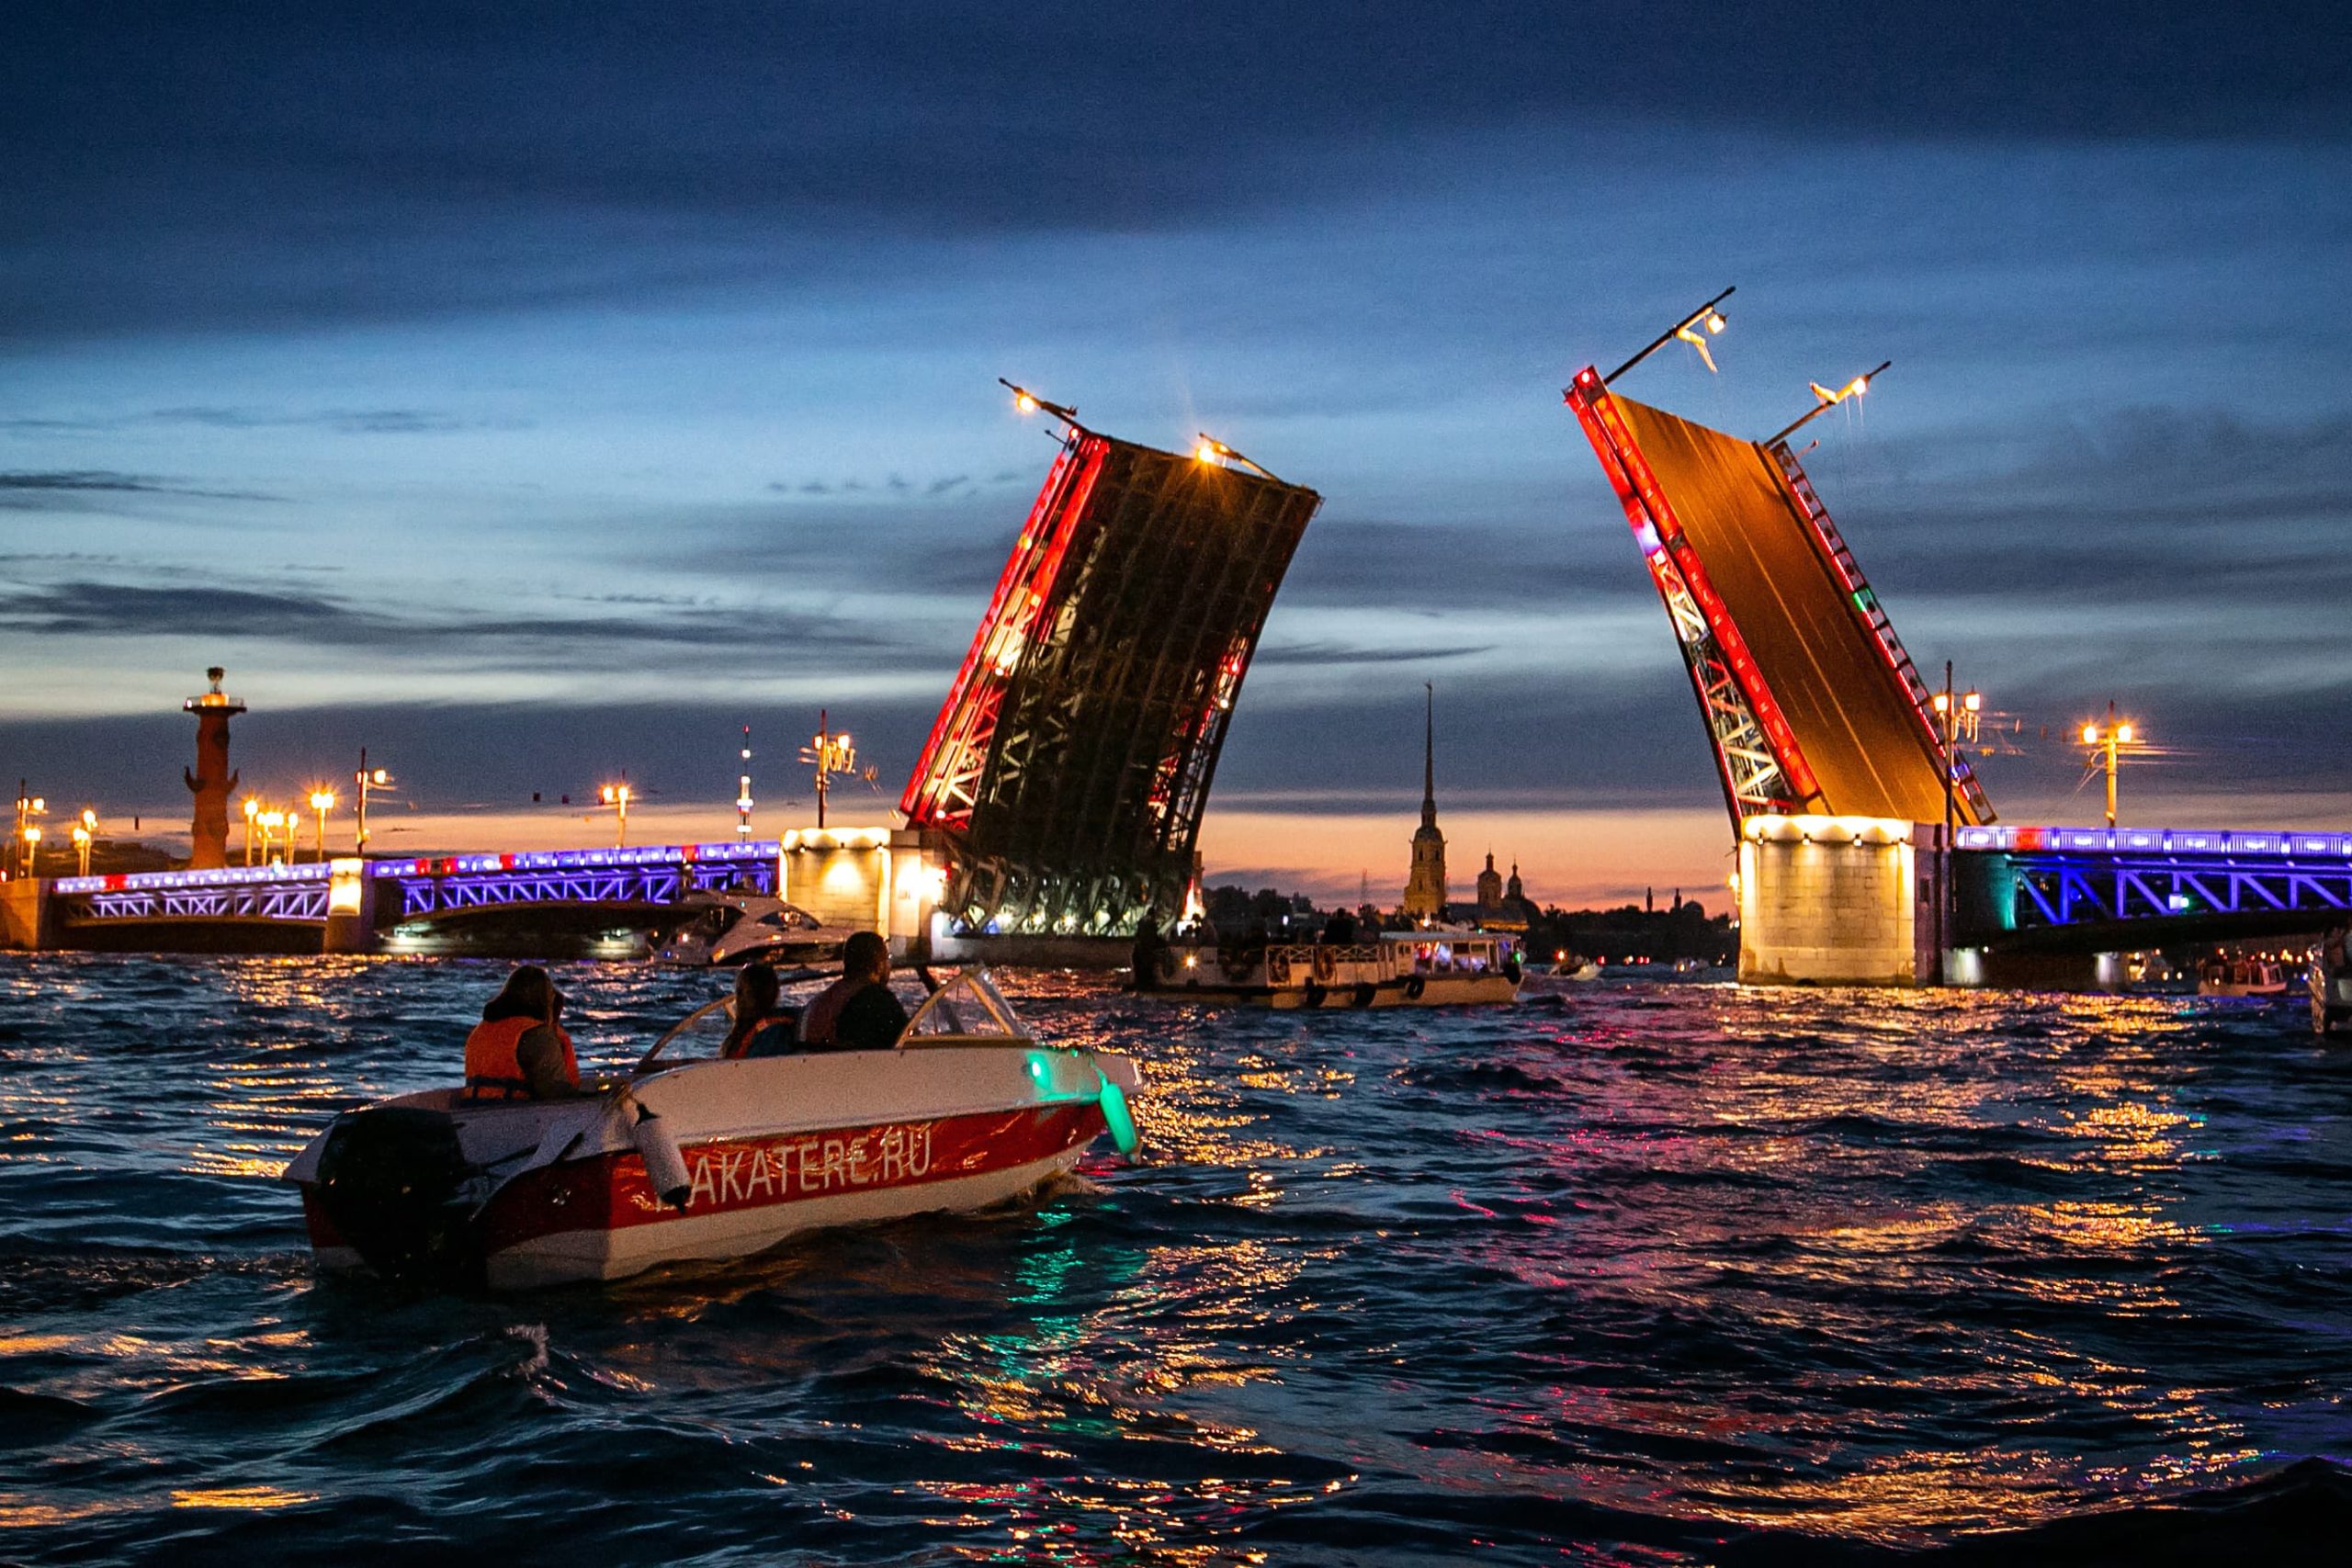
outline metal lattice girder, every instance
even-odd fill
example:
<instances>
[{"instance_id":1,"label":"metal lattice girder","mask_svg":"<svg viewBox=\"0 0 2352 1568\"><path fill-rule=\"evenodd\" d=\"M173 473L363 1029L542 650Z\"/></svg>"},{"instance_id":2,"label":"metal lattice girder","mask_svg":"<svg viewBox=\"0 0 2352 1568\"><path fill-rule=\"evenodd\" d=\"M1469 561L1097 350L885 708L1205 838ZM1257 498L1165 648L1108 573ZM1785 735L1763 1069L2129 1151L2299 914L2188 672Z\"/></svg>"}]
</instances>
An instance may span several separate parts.
<instances>
[{"instance_id":1,"label":"metal lattice girder","mask_svg":"<svg viewBox=\"0 0 2352 1568\"><path fill-rule=\"evenodd\" d=\"M1272 598L1320 498L1310 490L1074 429L1021 534L901 803L911 826L944 830L952 865L941 907L965 930L1102 932L1126 929L1148 909L1170 918L1181 906L1216 758Z\"/></svg>"},{"instance_id":2,"label":"metal lattice girder","mask_svg":"<svg viewBox=\"0 0 2352 1568\"><path fill-rule=\"evenodd\" d=\"M66 917L71 922L171 919L247 919L323 923L328 914L329 888L324 882L153 888L67 895Z\"/></svg>"}]
</instances>

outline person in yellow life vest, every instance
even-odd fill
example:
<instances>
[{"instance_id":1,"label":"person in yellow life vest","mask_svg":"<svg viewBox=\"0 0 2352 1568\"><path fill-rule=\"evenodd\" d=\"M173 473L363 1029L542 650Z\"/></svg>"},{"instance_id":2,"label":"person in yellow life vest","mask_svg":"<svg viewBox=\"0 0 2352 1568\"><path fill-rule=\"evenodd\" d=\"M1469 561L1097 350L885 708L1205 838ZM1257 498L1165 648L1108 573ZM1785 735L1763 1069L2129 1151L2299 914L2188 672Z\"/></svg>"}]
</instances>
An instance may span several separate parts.
<instances>
[{"instance_id":1,"label":"person in yellow life vest","mask_svg":"<svg viewBox=\"0 0 2352 1568\"><path fill-rule=\"evenodd\" d=\"M565 998L542 967L526 964L517 968L483 1010L482 1021L469 1035L465 1049L465 1081L468 1097L477 1100L548 1100L568 1098L579 1094L579 1074L572 1042L558 1022Z\"/></svg>"}]
</instances>

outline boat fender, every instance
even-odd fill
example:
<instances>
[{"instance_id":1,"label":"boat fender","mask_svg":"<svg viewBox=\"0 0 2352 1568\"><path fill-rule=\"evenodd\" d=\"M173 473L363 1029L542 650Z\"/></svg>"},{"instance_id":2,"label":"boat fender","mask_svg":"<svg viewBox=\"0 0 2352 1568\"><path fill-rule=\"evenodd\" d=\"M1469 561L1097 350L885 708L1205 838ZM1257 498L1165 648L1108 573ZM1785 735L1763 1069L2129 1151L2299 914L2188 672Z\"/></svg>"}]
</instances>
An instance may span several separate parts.
<instances>
[{"instance_id":1,"label":"boat fender","mask_svg":"<svg viewBox=\"0 0 2352 1568\"><path fill-rule=\"evenodd\" d=\"M1303 998L1305 1006L1317 1010L1323 1006L1328 995L1327 987L1310 979L1304 987Z\"/></svg>"},{"instance_id":2,"label":"boat fender","mask_svg":"<svg viewBox=\"0 0 2352 1568\"><path fill-rule=\"evenodd\" d=\"M1265 960L1267 974L1270 984L1279 987L1287 985L1291 977L1291 955L1281 948L1269 951Z\"/></svg>"},{"instance_id":3,"label":"boat fender","mask_svg":"<svg viewBox=\"0 0 2352 1568\"><path fill-rule=\"evenodd\" d=\"M1426 988L1426 981L1422 976L1417 974L1408 977L1405 986L1405 995L1411 999L1418 1000L1424 995Z\"/></svg>"},{"instance_id":4,"label":"boat fender","mask_svg":"<svg viewBox=\"0 0 2352 1568\"><path fill-rule=\"evenodd\" d=\"M1359 1008L1368 1008L1372 1006L1376 997L1376 986L1370 982L1363 982L1355 987L1352 995L1352 1005Z\"/></svg>"},{"instance_id":5,"label":"boat fender","mask_svg":"<svg viewBox=\"0 0 2352 1568\"><path fill-rule=\"evenodd\" d=\"M1506 961L1502 967L1502 974L1513 985L1519 984L1522 977L1522 969L1518 960L1514 957Z\"/></svg>"},{"instance_id":6,"label":"boat fender","mask_svg":"<svg viewBox=\"0 0 2352 1568\"><path fill-rule=\"evenodd\" d=\"M1172 983L1178 976L1178 957L1172 949L1163 948L1159 951L1156 963L1159 979L1163 983Z\"/></svg>"},{"instance_id":7,"label":"boat fender","mask_svg":"<svg viewBox=\"0 0 2352 1568\"><path fill-rule=\"evenodd\" d=\"M1107 1128L1120 1155L1132 1160L1140 1147L1140 1139L1124 1092L1119 1084L1106 1074L1100 1074L1099 1103Z\"/></svg>"},{"instance_id":8,"label":"boat fender","mask_svg":"<svg viewBox=\"0 0 2352 1568\"><path fill-rule=\"evenodd\" d=\"M663 1118L631 1097L628 1102L636 1116L630 1131L632 1141L644 1164L650 1189L662 1202L681 1210L686 1207L691 1192L691 1177L676 1141Z\"/></svg>"},{"instance_id":9,"label":"boat fender","mask_svg":"<svg viewBox=\"0 0 2352 1568\"><path fill-rule=\"evenodd\" d=\"M1312 967L1316 979L1328 985L1335 978L1337 963L1335 953L1329 947L1317 946L1312 953Z\"/></svg>"}]
</instances>

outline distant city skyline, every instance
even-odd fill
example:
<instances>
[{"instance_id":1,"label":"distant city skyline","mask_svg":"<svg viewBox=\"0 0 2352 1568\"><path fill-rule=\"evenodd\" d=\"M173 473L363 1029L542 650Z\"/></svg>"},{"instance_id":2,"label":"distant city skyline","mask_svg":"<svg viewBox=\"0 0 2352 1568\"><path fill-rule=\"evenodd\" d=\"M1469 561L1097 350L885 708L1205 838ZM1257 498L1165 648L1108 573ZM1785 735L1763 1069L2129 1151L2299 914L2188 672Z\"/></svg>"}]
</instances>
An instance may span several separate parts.
<instances>
[{"instance_id":1,"label":"distant city skyline","mask_svg":"<svg viewBox=\"0 0 2352 1568\"><path fill-rule=\"evenodd\" d=\"M1447 836L1517 857L1544 902L1595 903L1678 883L1719 907L1730 835L1675 649L1613 500L1557 392L1581 364L1613 364L1699 299L1737 283L1714 377L1679 346L1627 378L1628 393L1750 436L1785 424L1826 382L1893 359L1864 411L1822 418L1806 464L1923 669L1950 660L2031 743L1982 770L2006 820L2091 819L2073 728L2115 698L2168 753L2125 774L2126 819L2283 826L2352 821L2352 413L2337 282L2352 226L2340 28L2215 29L2207 12L2165 6L2134 19L2128 51L2060 12L1983 10L1962 24L1837 5L1723 51L1713 22L1468 7L1439 27L1415 9L1208 11L1122 33L942 10L824 19L713 10L650 33L616 10L602 30L432 12L341 23L300 13L33 17L6 71L0 253L0 768L56 797L185 828L186 698L215 662L254 709L235 729L247 785L284 793L377 750L451 846L484 823L593 843L592 828L527 803L630 773L651 825L688 801L725 837L743 723L770 825L797 791L783 760L825 706L857 733L891 806L1052 450L993 382L1009 374L1118 434L1178 448L1205 429L1328 497L1294 564L1234 718L1203 838L1211 876L1351 898L1361 873L1396 899L1416 818L1420 683L1436 682ZM1259 65L1196 45L1231 32Z\"/></svg>"}]
</instances>

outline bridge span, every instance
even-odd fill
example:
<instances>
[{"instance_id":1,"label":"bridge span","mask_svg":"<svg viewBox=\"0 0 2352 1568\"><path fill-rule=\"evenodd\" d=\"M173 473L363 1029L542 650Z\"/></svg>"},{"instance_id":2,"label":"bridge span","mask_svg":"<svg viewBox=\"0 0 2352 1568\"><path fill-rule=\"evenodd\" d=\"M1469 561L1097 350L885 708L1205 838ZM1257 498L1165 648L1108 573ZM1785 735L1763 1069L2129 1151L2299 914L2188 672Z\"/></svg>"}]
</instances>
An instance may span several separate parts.
<instances>
[{"instance_id":1,"label":"bridge span","mask_svg":"<svg viewBox=\"0 0 2352 1568\"><path fill-rule=\"evenodd\" d=\"M8 886L8 945L59 949L263 952L469 952L522 956L626 956L641 949L644 936L690 918L694 896L729 889L787 897L827 922L882 931L905 949L922 940L944 881L936 847L924 835L884 827L790 830L780 839L243 866L57 878Z\"/></svg>"}]
</instances>

